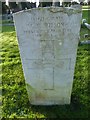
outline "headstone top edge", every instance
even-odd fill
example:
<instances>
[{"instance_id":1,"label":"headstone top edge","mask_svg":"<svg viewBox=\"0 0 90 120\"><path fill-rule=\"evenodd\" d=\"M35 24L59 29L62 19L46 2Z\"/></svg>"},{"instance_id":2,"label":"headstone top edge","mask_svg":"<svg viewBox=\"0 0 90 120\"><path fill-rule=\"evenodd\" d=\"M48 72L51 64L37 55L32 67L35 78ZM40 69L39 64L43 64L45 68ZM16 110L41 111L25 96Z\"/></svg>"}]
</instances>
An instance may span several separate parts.
<instances>
[{"instance_id":1,"label":"headstone top edge","mask_svg":"<svg viewBox=\"0 0 90 120\"><path fill-rule=\"evenodd\" d=\"M81 7L80 6L76 6L66 7L56 7L53 6L49 7L44 7L34 8L26 10L18 11L20 12L13 13L13 15L16 15L21 14L27 12L31 12L36 10L40 11L38 10L46 10L44 9L50 10L48 11L55 13L60 12L69 13L67 12L72 11L72 13L78 13L82 11Z\"/></svg>"}]
</instances>

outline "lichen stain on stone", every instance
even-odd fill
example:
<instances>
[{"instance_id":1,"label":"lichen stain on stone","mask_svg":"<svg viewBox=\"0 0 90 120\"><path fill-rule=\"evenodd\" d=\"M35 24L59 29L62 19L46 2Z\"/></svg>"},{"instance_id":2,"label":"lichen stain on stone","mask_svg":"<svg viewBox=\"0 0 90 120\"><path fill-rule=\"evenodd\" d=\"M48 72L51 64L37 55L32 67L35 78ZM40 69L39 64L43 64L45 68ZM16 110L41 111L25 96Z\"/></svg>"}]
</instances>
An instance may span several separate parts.
<instances>
[{"instance_id":1,"label":"lichen stain on stone","mask_svg":"<svg viewBox=\"0 0 90 120\"><path fill-rule=\"evenodd\" d=\"M62 8L56 7L51 7L47 9L50 10L48 11L55 13L59 12L63 12L63 8L64 10L63 6Z\"/></svg>"},{"instance_id":2,"label":"lichen stain on stone","mask_svg":"<svg viewBox=\"0 0 90 120\"><path fill-rule=\"evenodd\" d=\"M48 30L47 32L43 31L41 37L40 41L41 40L48 39Z\"/></svg>"},{"instance_id":3,"label":"lichen stain on stone","mask_svg":"<svg viewBox=\"0 0 90 120\"><path fill-rule=\"evenodd\" d=\"M32 92L32 91L36 91L35 90L30 84L26 83L26 86L28 90Z\"/></svg>"},{"instance_id":4,"label":"lichen stain on stone","mask_svg":"<svg viewBox=\"0 0 90 120\"><path fill-rule=\"evenodd\" d=\"M38 100L42 100L45 99L45 94L42 93L40 91L35 90L34 88L31 87L31 85L29 85L28 83L26 83L27 89L29 94L28 95L29 95L29 98L31 102L31 96L33 96L33 98ZM34 96L33 95L34 95Z\"/></svg>"},{"instance_id":5,"label":"lichen stain on stone","mask_svg":"<svg viewBox=\"0 0 90 120\"><path fill-rule=\"evenodd\" d=\"M73 11L71 8L70 10L66 12L68 16L72 15Z\"/></svg>"},{"instance_id":6,"label":"lichen stain on stone","mask_svg":"<svg viewBox=\"0 0 90 120\"><path fill-rule=\"evenodd\" d=\"M35 97L37 100L41 100L45 99L45 95L43 93L37 92L35 96Z\"/></svg>"},{"instance_id":7,"label":"lichen stain on stone","mask_svg":"<svg viewBox=\"0 0 90 120\"><path fill-rule=\"evenodd\" d=\"M32 99L32 95L33 97L36 91L35 90L30 84L26 83L26 85L28 96L28 98L31 102Z\"/></svg>"},{"instance_id":8,"label":"lichen stain on stone","mask_svg":"<svg viewBox=\"0 0 90 120\"><path fill-rule=\"evenodd\" d=\"M63 7L61 8L57 7L51 7L47 9L49 10L49 11L54 13L61 12L68 14L69 16L73 14L80 13L81 13L81 9L78 8L76 11L75 9L70 7L71 8Z\"/></svg>"}]
</instances>

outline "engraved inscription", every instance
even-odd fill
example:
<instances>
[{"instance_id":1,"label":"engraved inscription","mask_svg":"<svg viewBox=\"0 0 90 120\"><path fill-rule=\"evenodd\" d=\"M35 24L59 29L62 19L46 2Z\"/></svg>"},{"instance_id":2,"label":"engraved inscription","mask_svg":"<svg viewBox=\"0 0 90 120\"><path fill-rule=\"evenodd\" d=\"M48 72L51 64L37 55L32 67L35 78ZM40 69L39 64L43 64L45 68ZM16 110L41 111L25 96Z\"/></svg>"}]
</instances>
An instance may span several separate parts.
<instances>
[{"instance_id":1,"label":"engraved inscription","mask_svg":"<svg viewBox=\"0 0 90 120\"><path fill-rule=\"evenodd\" d=\"M49 59L45 60L39 59L38 60L32 59L27 59L24 61L24 65L25 63L28 69L37 69L35 68L39 69L50 68L60 68L62 71L62 69L65 70L70 70L71 68L70 64L71 66L71 59L61 59L57 60L55 59L51 60Z\"/></svg>"}]
</instances>

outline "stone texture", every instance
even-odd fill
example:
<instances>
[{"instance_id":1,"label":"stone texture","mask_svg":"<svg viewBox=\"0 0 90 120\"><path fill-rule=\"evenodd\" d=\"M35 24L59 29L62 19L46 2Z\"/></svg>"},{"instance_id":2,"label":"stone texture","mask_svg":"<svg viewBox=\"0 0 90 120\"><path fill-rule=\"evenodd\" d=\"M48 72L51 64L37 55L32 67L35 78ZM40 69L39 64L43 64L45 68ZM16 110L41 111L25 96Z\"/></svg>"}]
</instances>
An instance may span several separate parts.
<instances>
[{"instance_id":1,"label":"stone texture","mask_svg":"<svg viewBox=\"0 0 90 120\"><path fill-rule=\"evenodd\" d=\"M70 102L72 88L73 82L74 70L76 58L78 43L80 28L80 23L82 14L81 13L81 9L78 7L73 8L53 7L49 7L45 8L37 8L19 12L14 14L14 18L17 34L20 52L22 63L25 78L26 82L27 89L30 102L35 105L46 105L65 104L69 104Z\"/></svg>"}]
</instances>

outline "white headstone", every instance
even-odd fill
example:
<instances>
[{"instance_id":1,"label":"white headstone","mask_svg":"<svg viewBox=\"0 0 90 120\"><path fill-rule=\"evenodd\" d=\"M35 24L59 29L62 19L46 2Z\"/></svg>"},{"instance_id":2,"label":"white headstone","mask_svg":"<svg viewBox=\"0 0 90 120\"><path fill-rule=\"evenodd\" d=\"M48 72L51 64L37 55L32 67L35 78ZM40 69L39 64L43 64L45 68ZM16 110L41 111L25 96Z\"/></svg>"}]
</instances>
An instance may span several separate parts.
<instances>
[{"instance_id":1,"label":"white headstone","mask_svg":"<svg viewBox=\"0 0 90 120\"><path fill-rule=\"evenodd\" d=\"M14 14L14 17L17 34L20 51L21 59L26 82L26 85L30 102L35 105L47 105L64 104L68 104L70 103L71 93L72 89L74 72L76 57L79 38L80 27L80 23L82 15L81 12L81 8L75 7L76 8L52 7L48 7L46 8L36 8L19 12Z\"/></svg>"}]
</instances>

